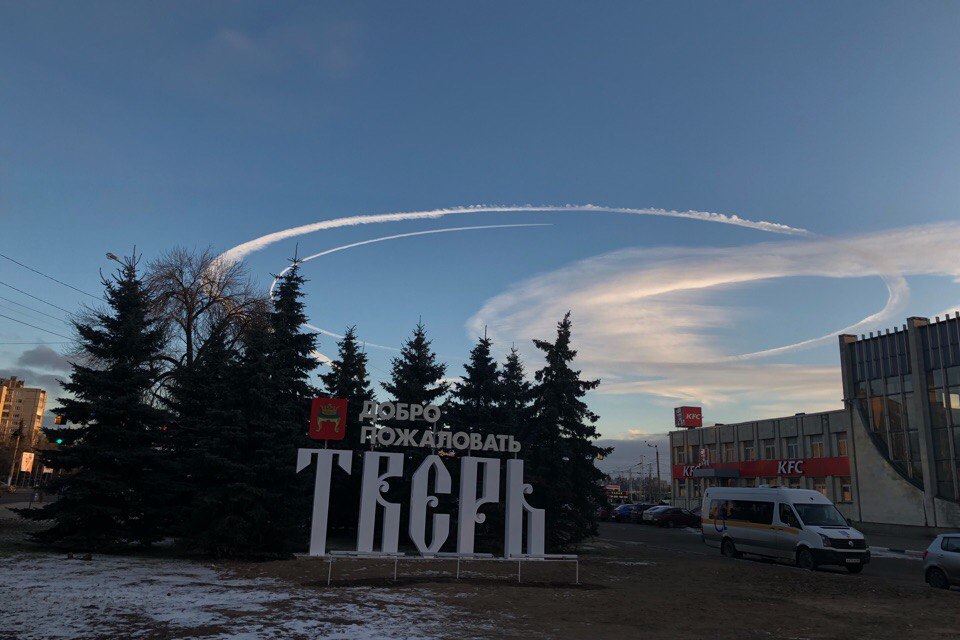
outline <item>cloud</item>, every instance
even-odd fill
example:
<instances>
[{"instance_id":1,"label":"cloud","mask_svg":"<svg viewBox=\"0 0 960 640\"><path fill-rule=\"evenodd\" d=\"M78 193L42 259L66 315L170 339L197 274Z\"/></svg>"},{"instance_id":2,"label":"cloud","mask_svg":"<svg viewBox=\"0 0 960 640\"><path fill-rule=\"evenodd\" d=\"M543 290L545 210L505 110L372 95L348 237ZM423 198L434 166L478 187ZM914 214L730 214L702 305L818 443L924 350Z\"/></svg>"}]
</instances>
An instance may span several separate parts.
<instances>
[{"instance_id":1,"label":"cloud","mask_svg":"<svg viewBox=\"0 0 960 640\"><path fill-rule=\"evenodd\" d=\"M37 347L23 352L17 360L17 364L23 367L36 367L43 370L58 372L64 372L70 370L70 364L66 357L46 346L37 346Z\"/></svg>"},{"instance_id":2,"label":"cloud","mask_svg":"<svg viewBox=\"0 0 960 640\"><path fill-rule=\"evenodd\" d=\"M835 340L836 332L863 332L901 321L910 294L903 275L960 276L960 268L952 249L960 240L960 223L948 223L904 228L841 239L817 237L715 249L659 248L654 250L626 249L587 259L555 271L527 279L485 302L466 325L471 336L485 325L498 342L523 342L531 337L552 335L557 319L571 308L574 312L578 361L586 376L603 378L600 394L643 394L669 403L695 401L714 407L737 402L791 410L786 413L839 407L841 391L838 368L783 364L762 364L753 360ZM830 334L761 352L741 354L731 351L720 337L720 330L736 324L744 312L722 302L725 293L747 284L794 276L837 278L887 276L891 295L881 311Z\"/></svg>"}]
</instances>

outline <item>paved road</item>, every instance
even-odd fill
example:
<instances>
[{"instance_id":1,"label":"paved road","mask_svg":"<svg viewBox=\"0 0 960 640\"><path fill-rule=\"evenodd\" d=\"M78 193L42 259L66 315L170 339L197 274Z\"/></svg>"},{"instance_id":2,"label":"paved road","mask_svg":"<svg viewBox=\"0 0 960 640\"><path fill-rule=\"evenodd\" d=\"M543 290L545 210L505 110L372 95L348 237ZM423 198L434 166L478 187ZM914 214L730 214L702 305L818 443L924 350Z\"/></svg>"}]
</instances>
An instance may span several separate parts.
<instances>
[{"instance_id":1,"label":"paved road","mask_svg":"<svg viewBox=\"0 0 960 640\"><path fill-rule=\"evenodd\" d=\"M600 523L600 537L612 540L643 543L654 548L661 548L693 554L708 555L719 555L719 551L703 544L699 532L688 529L667 529L638 524ZM880 576L922 584L922 563L919 558L892 554L880 554L874 553L871 561L859 577ZM824 567L823 571L847 572L842 568ZM746 559L745 562L759 562L759 560Z\"/></svg>"}]
</instances>

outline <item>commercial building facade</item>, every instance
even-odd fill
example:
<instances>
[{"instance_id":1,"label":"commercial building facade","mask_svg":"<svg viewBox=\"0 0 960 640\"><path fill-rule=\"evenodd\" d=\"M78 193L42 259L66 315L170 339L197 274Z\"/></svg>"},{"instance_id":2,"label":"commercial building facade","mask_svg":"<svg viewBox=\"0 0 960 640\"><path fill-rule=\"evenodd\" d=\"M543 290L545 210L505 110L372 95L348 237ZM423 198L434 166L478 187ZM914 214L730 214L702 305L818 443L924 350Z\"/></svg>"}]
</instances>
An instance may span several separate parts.
<instances>
[{"instance_id":1,"label":"commercial building facade","mask_svg":"<svg viewBox=\"0 0 960 640\"><path fill-rule=\"evenodd\" d=\"M23 426L22 441L32 446L39 435L43 416L46 406L46 393L43 389L26 387L25 382L14 376L10 378L0 378L0 446L15 436L22 422Z\"/></svg>"},{"instance_id":2,"label":"commercial building facade","mask_svg":"<svg viewBox=\"0 0 960 640\"><path fill-rule=\"evenodd\" d=\"M910 318L904 326L867 336L839 335L843 397L843 407L833 411L671 432L670 441L673 466L673 500L682 506L696 506L705 487L720 484L738 486L777 485L817 489L835 502L844 515L858 522L943 529L960 529L960 315L942 319Z\"/></svg>"}]
</instances>

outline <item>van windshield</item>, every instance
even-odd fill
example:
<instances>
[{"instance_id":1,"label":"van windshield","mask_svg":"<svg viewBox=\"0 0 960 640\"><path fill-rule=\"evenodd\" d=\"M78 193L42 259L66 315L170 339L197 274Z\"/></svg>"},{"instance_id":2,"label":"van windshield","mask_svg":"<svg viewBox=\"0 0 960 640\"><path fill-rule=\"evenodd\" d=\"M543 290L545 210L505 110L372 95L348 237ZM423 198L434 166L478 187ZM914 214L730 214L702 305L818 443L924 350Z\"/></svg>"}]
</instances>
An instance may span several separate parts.
<instances>
[{"instance_id":1,"label":"van windshield","mask_svg":"<svg viewBox=\"0 0 960 640\"><path fill-rule=\"evenodd\" d=\"M792 504L803 524L809 526L832 527L848 527L849 525L841 514L833 504Z\"/></svg>"}]
</instances>

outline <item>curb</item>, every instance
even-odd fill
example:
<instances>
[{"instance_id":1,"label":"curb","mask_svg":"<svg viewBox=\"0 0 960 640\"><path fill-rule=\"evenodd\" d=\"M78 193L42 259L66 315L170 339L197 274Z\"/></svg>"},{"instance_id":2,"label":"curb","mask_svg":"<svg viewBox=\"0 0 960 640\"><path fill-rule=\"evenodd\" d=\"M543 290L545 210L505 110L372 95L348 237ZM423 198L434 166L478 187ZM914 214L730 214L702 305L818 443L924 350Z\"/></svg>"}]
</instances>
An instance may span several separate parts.
<instances>
[{"instance_id":1,"label":"curb","mask_svg":"<svg viewBox=\"0 0 960 640\"><path fill-rule=\"evenodd\" d=\"M923 554L922 551L899 549L895 548L875 547L870 547L870 551L886 552L900 554L905 555L911 557L921 558Z\"/></svg>"}]
</instances>

